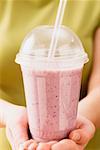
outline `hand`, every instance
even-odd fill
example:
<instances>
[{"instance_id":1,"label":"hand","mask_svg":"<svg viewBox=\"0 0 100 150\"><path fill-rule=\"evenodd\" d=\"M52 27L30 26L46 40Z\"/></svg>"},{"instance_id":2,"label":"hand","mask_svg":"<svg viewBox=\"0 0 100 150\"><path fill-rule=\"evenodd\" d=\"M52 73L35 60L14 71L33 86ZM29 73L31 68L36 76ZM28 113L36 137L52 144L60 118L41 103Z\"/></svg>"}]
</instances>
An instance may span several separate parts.
<instances>
[{"instance_id":1,"label":"hand","mask_svg":"<svg viewBox=\"0 0 100 150\"><path fill-rule=\"evenodd\" d=\"M53 141L46 143L39 143L38 147L37 145L37 150L74 150L72 149L77 150L84 150L85 147L93 136L95 132L95 128L92 122L87 119L86 118L82 116L78 116L76 124L76 129L71 132L70 131L69 138L70 139L64 139L58 142L57 141ZM28 146L34 145L35 144L28 141L28 142L29 143L25 142L26 145L29 144Z\"/></svg>"},{"instance_id":2,"label":"hand","mask_svg":"<svg viewBox=\"0 0 100 150\"><path fill-rule=\"evenodd\" d=\"M52 150L67 150L65 149L70 150L84 150L84 149L88 143L94 135L95 131L95 127L94 127L93 123L84 117L82 116L78 116L76 124L76 129L74 129L71 133L70 131L69 138L70 139L64 139L61 141L52 146Z\"/></svg>"},{"instance_id":3,"label":"hand","mask_svg":"<svg viewBox=\"0 0 100 150\"><path fill-rule=\"evenodd\" d=\"M81 147L84 147L82 148L86 147L86 146L88 143L93 137L95 133L95 127L93 123L89 120L86 118L82 116L78 116L76 124L76 129L72 131L69 135L69 139L73 140L76 144L81 145Z\"/></svg>"},{"instance_id":4,"label":"hand","mask_svg":"<svg viewBox=\"0 0 100 150\"><path fill-rule=\"evenodd\" d=\"M19 149L19 145L25 141L29 139L28 134L28 124L27 117L26 108L21 106L11 105L9 110L7 110L6 117L6 134L9 141L11 145L13 150L17 150Z\"/></svg>"}]
</instances>

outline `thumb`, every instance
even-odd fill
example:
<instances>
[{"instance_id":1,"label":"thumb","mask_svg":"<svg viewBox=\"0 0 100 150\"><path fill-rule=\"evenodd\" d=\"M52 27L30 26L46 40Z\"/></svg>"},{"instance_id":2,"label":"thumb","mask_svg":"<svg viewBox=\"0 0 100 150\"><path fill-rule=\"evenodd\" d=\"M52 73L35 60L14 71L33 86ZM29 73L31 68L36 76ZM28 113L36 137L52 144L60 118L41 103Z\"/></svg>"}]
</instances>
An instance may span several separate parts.
<instances>
[{"instance_id":1,"label":"thumb","mask_svg":"<svg viewBox=\"0 0 100 150\"><path fill-rule=\"evenodd\" d=\"M69 138L75 142L75 143L80 144L82 145L87 144L90 139L89 134L88 136L87 132L82 131L84 130L79 129L77 130L75 130L70 133Z\"/></svg>"},{"instance_id":2,"label":"thumb","mask_svg":"<svg viewBox=\"0 0 100 150\"><path fill-rule=\"evenodd\" d=\"M27 133L28 128L27 130L28 127L24 126L26 127L18 125L17 125L16 126L12 128L8 128L6 131L8 139L11 144L11 146L13 146L15 150L18 150L21 144L27 140L28 140L28 131Z\"/></svg>"},{"instance_id":3,"label":"thumb","mask_svg":"<svg viewBox=\"0 0 100 150\"><path fill-rule=\"evenodd\" d=\"M28 134L28 126L23 126L17 125L16 128L13 129L14 142L16 143L17 150L18 150L19 146L23 143L29 139Z\"/></svg>"},{"instance_id":4,"label":"thumb","mask_svg":"<svg viewBox=\"0 0 100 150\"><path fill-rule=\"evenodd\" d=\"M79 128L79 129L74 130L69 134L69 138L73 140L74 142L75 140L75 143L82 145L86 145L91 139L93 136L95 132L95 128L93 124L91 124L93 123L88 120L87 123L82 124Z\"/></svg>"}]
</instances>

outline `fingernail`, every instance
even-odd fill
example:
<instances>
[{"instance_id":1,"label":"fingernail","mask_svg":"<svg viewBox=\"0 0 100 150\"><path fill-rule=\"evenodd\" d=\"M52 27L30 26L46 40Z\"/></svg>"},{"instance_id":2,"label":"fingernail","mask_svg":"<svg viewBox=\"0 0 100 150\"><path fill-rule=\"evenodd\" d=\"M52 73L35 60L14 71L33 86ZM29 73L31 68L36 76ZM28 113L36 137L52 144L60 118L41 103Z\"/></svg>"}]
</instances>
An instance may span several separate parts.
<instances>
[{"instance_id":1,"label":"fingernail","mask_svg":"<svg viewBox=\"0 0 100 150\"><path fill-rule=\"evenodd\" d=\"M36 142L32 143L28 148L28 150L36 150L37 146L38 146Z\"/></svg>"},{"instance_id":2,"label":"fingernail","mask_svg":"<svg viewBox=\"0 0 100 150\"><path fill-rule=\"evenodd\" d=\"M73 135L72 139L76 141L79 141L80 139L81 138L79 133L77 133Z\"/></svg>"},{"instance_id":3,"label":"fingernail","mask_svg":"<svg viewBox=\"0 0 100 150\"><path fill-rule=\"evenodd\" d=\"M35 150L37 148L32 147L34 148L28 148L28 150Z\"/></svg>"},{"instance_id":4,"label":"fingernail","mask_svg":"<svg viewBox=\"0 0 100 150\"><path fill-rule=\"evenodd\" d=\"M39 147L38 145L37 150L50 150L50 145L46 143L39 143Z\"/></svg>"}]
</instances>

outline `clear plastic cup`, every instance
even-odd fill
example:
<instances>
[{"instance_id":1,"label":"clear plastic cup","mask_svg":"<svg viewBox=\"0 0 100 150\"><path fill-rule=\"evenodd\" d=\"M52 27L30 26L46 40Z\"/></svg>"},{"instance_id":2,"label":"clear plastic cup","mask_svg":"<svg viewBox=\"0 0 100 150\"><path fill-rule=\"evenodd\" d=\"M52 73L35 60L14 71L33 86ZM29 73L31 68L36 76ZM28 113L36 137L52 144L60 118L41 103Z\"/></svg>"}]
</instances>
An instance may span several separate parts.
<instances>
[{"instance_id":1,"label":"clear plastic cup","mask_svg":"<svg viewBox=\"0 0 100 150\"><path fill-rule=\"evenodd\" d=\"M55 55L55 57L51 59L48 59L48 53L52 35L53 31L53 26L41 26L36 28L26 36L22 44L20 51L16 57L16 62L21 65L21 70L22 70L25 92L26 100L28 116L30 132L31 132L33 138L38 141L42 141L59 140L64 138L68 135L70 131L74 129L76 124L77 110L78 102L79 100L80 90L82 71L84 65L88 60L87 54L85 53L82 45L78 37L68 28L64 26L61 26L58 43Z\"/></svg>"}]
</instances>

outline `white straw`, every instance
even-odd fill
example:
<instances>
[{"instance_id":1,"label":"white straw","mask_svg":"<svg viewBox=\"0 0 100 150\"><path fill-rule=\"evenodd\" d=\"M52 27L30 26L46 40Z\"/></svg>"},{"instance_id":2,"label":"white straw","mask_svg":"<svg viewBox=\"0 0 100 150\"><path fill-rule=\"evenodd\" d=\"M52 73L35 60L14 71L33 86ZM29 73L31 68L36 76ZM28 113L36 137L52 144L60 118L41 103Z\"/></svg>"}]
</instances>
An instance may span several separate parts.
<instances>
[{"instance_id":1,"label":"white straw","mask_svg":"<svg viewBox=\"0 0 100 150\"><path fill-rule=\"evenodd\" d=\"M59 5L56 19L54 27L54 30L52 36L50 47L49 51L48 58L54 57L56 49L58 39L59 35L59 30L62 23L64 14L65 8L67 1L68 0L60 0L60 1Z\"/></svg>"}]
</instances>

